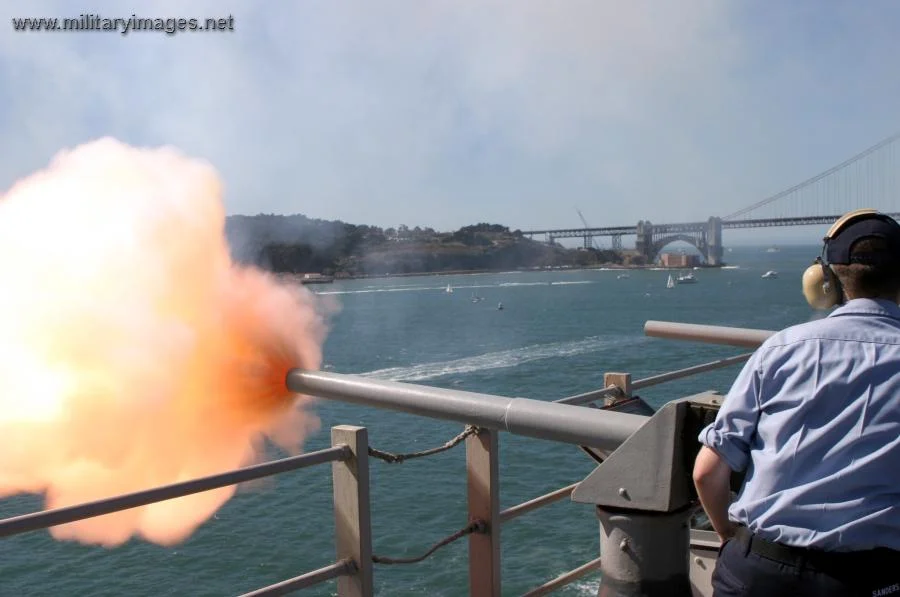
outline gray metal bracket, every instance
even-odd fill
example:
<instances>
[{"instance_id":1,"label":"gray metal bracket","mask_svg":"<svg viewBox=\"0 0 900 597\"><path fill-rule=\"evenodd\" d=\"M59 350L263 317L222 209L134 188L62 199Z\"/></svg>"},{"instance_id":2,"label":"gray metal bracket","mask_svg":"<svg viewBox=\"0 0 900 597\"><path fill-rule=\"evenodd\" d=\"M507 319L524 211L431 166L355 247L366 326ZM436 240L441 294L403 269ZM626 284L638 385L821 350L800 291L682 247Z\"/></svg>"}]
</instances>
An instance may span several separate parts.
<instances>
[{"instance_id":1,"label":"gray metal bracket","mask_svg":"<svg viewBox=\"0 0 900 597\"><path fill-rule=\"evenodd\" d=\"M664 513L673 512L690 504L696 496L691 477L692 464L700 445L695 438L704 425L713 419L723 397L715 392L705 392L667 403L612 453L573 490L572 501L597 505L606 508L621 508Z\"/></svg>"}]
</instances>

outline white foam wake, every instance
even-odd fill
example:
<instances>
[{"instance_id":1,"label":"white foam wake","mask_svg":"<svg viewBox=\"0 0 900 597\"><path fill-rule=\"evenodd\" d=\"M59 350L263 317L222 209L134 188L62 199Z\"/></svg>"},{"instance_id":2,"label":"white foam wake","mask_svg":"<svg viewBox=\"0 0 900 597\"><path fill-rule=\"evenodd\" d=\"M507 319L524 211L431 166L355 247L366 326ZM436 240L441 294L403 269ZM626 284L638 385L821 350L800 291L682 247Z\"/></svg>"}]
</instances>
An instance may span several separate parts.
<instances>
[{"instance_id":1,"label":"white foam wake","mask_svg":"<svg viewBox=\"0 0 900 597\"><path fill-rule=\"evenodd\" d=\"M629 346L646 341L645 337L595 336L576 341L532 345L514 349L487 353L470 357L438 362L423 363L401 367L386 368L360 374L361 376L377 379L395 381L420 381L438 378L449 375L457 375L486 370L514 367L530 362L544 359L566 357L609 350L620 350L625 346Z\"/></svg>"},{"instance_id":2,"label":"white foam wake","mask_svg":"<svg viewBox=\"0 0 900 597\"><path fill-rule=\"evenodd\" d=\"M362 289L344 290L326 290L316 291L320 295L368 294L373 293L398 292L411 292L432 291L443 292L447 286L398 285L400 286L368 286ZM456 292L488 288L502 288L536 286L546 286L588 284L594 284L598 281L588 280L576 280L572 281L546 281L524 282L505 282L494 284L468 284L450 285Z\"/></svg>"}]
</instances>

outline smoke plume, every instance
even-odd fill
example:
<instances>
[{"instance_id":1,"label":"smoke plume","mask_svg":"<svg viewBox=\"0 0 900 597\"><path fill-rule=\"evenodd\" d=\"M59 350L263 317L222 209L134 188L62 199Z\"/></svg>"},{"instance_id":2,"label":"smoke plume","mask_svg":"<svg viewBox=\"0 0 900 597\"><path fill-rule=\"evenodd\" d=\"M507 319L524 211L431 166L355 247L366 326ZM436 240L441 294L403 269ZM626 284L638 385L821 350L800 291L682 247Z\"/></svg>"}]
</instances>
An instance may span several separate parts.
<instances>
[{"instance_id":1,"label":"smoke plume","mask_svg":"<svg viewBox=\"0 0 900 597\"><path fill-rule=\"evenodd\" d=\"M305 409L309 398L288 393L284 386L285 371L294 366L318 368L326 327L312 295L302 287L284 285L262 271L232 264L224 232L225 220L220 179L211 165L185 157L172 148L140 149L106 138L57 154L47 168L21 180L0 198L0 459L0 497L24 492L45 494L48 509L228 470L259 459L266 436L288 450L298 450L306 433L319 424ZM54 537L115 547L135 535L166 546L183 540L234 494L233 486L50 529Z\"/></svg>"}]
</instances>

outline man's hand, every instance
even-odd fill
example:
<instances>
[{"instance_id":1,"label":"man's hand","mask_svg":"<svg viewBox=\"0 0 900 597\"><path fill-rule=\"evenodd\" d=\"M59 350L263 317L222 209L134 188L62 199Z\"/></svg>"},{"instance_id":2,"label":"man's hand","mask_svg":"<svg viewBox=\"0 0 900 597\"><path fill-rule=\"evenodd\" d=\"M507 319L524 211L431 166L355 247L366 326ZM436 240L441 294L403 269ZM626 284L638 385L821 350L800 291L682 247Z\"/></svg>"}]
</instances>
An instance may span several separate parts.
<instances>
[{"instance_id":1,"label":"man's hand","mask_svg":"<svg viewBox=\"0 0 900 597\"><path fill-rule=\"evenodd\" d=\"M726 462L719 454L704 445L698 454L693 471L693 479L702 505L713 527L723 542L734 536L737 526L728 519L727 511L731 501L730 486L731 469Z\"/></svg>"}]
</instances>

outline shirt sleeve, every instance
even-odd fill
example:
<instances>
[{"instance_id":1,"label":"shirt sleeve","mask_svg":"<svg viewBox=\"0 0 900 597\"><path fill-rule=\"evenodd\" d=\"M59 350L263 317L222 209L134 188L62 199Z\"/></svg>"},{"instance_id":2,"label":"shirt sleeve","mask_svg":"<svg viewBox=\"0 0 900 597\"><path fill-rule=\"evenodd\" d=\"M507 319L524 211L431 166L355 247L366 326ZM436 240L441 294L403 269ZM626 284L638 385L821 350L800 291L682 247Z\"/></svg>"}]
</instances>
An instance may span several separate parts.
<instances>
[{"instance_id":1,"label":"shirt sleeve","mask_svg":"<svg viewBox=\"0 0 900 597\"><path fill-rule=\"evenodd\" d=\"M761 382L760 353L758 350L748 361L734 382L724 401L715 421L702 430L698 438L701 443L719 454L733 471L739 472L745 469L749 461L750 443L756 431L760 410L760 390Z\"/></svg>"}]
</instances>

